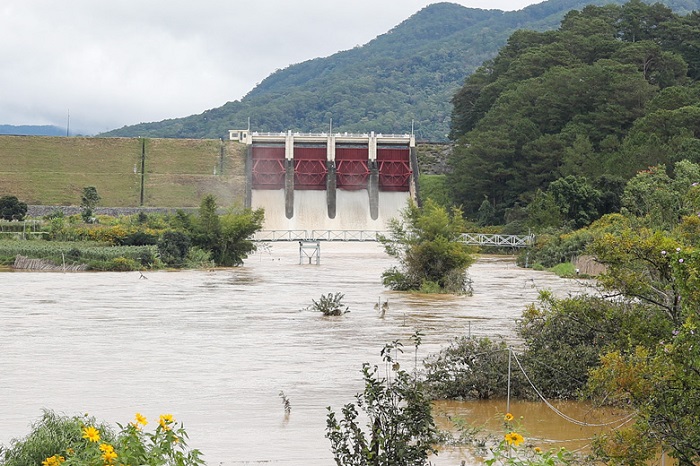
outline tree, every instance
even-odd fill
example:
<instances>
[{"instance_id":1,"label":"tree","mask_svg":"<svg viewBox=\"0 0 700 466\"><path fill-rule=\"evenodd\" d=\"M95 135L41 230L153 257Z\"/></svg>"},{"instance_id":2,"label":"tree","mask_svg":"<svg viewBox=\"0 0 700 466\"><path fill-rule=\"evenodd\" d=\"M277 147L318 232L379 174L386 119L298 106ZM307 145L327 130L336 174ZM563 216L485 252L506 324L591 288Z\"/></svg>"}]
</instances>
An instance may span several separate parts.
<instances>
[{"instance_id":1,"label":"tree","mask_svg":"<svg viewBox=\"0 0 700 466\"><path fill-rule=\"evenodd\" d=\"M98 193L96 187L93 186L83 187L81 198L81 215L84 221L88 223L92 221L93 213L94 209L97 205L101 198Z\"/></svg>"},{"instance_id":2,"label":"tree","mask_svg":"<svg viewBox=\"0 0 700 466\"><path fill-rule=\"evenodd\" d=\"M19 201L19 199L15 196L4 196L0 198L0 219L7 220L16 220L20 221L23 220L27 212L28 208L27 204Z\"/></svg>"},{"instance_id":3,"label":"tree","mask_svg":"<svg viewBox=\"0 0 700 466\"><path fill-rule=\"evenodd\" d=\"M249 239L256 231L261 230L265 212L261 209L254 210L246 209L240 212L230 212L222 216L218 216L216 198L208 194L201 202L198 220L194 226L193 241L194 245L211 252L212 258L217 265L224 266L237 266L242 264L245 257L251 252L255 250L255 244Z\"/></svg>"},{"instance_id":4,"label":"tree","mask_svg":"<svg viewBox=\"0 0 700 466\"><path fill-rule=\"evenodd\" d=\"M191 242L189 236L182 232L178 231L165 231L159 240L157 245L161 260L166 264L176 267L179 267L183 265L187 256Z\"/></svg>"},{"instance_id":5,"label":"tree","mask_svg":"<svg viewBox=\"0 0 700 466\"><path fill-rule=\"evenodd\" d=\"M600 367L591 372L590 393L607 403L634 409L637 413L636 422L632 426L602 437L596 443L596 452L602 459L622 464L645 464L658 446L684 466L695 466L700 460L700 347L700 319L697 314L699 291L700 253L691 249L679 252L669 265L683 299L684 307L672 333L652 347L639 346L629 353L617 351L611 352L602 357Z\"/></svg>"},{"instance_id":6,"label":"tree","mask_svg":"<svg viewBox=\"0 0 700 466\"><path fill-rule=\"evenodd\" d=\"M437 432L431 412L430 402L423 394L414 378L406 371L401 369L392 352L402 352L400 341L394 341L383 348L381 355L386 367L387 374L385 378L378 376L378 366L370 367L368 363L363 364L362 372L365 385L364 391L356 396L356 403L348 403L342 409L342 418L338 419L335 412L328 406L326 436L330 441L335 461L338 466L420 466L428 464L427 460L429 453L436 453L434 446L438 441ZM368 420L367 431L363 430L359 418L358 408L363 411ZM416 333L416 351L420 342Z\"/></svg>"},{"instance_id":7,"label":"tree","mask_svg":"<svg viewBox=\"0 0 700 466\"><path fill-rule=\"evenodd\" d=\"M600 198L600 192L592 187L584 177L568 176L567 177L558 179L549 185L548 191L552 196L554 202L558 205L563 218L570 222L574 228L580 228L589 224L594 220L598 218L598 206Z\"/></svg>"},{"instance_id":8,"label":"tree","mask_svg":"<svg viewBox=\"0 0 700 466\"><path fill-rule=\"evenodd\" d=\"M443 207L428 199L422 209L410 200L400 219L392 219L389 223L389 236L380 238L387 253L399 260L399 267L391 267L382 274L383 283L393 289L405 291L409 290L442 291L455 293L464 292L466 288L466 270L473 262L469 246L459 241L460 234L464 232L464 221L460 210L455 208L450 213Z\"/></svg>"}]
</instances>

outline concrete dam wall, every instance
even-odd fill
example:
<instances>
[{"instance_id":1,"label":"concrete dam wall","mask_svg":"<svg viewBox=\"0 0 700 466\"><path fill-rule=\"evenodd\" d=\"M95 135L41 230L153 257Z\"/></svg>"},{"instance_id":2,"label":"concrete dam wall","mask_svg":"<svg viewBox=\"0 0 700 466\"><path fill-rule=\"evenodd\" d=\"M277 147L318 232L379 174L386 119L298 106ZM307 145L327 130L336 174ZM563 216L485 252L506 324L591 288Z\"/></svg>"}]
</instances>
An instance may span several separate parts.
<instances>
[{"instance_id":1,"label":"concrete dam wall","mask_svg":"<svg viewBox=\"0 0 700 466\"><path fill-rule=\"evenodd\" d=\"M259 133L244 131L230 131L230 138L246 143L246 205L253 208L265 208L265 230L385 230L388 220L399 216L409 198L417 198L417 165L415 141L412 135L339 134Z\"/></svg>"}]
</instances>

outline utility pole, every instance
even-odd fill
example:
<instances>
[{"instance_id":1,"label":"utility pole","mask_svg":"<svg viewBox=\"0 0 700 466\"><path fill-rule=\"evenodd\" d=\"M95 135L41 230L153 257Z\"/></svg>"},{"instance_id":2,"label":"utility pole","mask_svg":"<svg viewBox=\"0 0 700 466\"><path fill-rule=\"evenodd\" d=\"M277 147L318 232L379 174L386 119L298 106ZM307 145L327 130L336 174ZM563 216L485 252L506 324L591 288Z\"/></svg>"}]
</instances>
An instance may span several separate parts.
<instances>
[{"instance_id":1,"label":"utility pole","mask_svg":"<svg viewBox=\"0 0 700 466\"><path fill-rule=\"evenodd\" d=\"M512 347L509 346L508 351L509 351L508 366L507 389L507 402L506 413L510 413L510 403L511 381L511 369L512 351Z\"/></svg>"}]
</instances>

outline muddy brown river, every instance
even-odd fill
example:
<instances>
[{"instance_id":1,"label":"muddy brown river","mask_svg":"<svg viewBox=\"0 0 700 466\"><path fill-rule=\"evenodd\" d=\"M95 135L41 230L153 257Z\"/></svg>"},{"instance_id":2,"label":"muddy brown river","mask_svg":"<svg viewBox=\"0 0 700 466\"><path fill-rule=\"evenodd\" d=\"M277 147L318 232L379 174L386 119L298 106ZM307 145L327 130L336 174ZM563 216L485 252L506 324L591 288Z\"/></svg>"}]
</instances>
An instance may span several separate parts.
<instances>
[{"instance_id":1,"label":"muddy brown river","mask_svg":"<svg viewBox=\"0 0 700 466\"><path fill-rule=\"evenodd\" d=\"M376 243L322 243L320 265L299 265L298 243L274 243L269 250L252 255L241 268L206 271L146 272L143 279L139 273L52 273L10 272L0 273L0 444L7 445L12 438L25 436L44 408L71 415L86 412L108 422L129 423L137 410L150 418L152 428L159 414L170 413L185 424L192 447L200 449L209 465L333 465L325 429L326 406L338 410L363 388L360 369L363 362L380 363L379 353L384 343L400 338L410 348L409 336L419 329L424 333L421 359L462 334L513 339L514 322L526 304L535 301L540 289L551 289L558 297L583 290L585 283L558 278L554 274L517 268L511 258L483 256L468 270L475 290L473 296L431 296L390 292L380 285L381 272L394 263ZM543 442L559 439L587 439L594 433L577 425L566 426L545 405L521 405L528 419L538 420L527 430ZM440 403L435 412L464 416L481 425L505 411L505 403ZM330 319L305 308L322 294L343 292L351 313ZM432 459L437 464L472 464L468 453L452 450ZM389 300L389 309L383 316L373 307L378 300ZM286 418L279 392L286 394L292 413ZM407 351L402 363L412 364L414 356ZM588 408L573 404L578 416Z\"/></svg>"}]
</instances>

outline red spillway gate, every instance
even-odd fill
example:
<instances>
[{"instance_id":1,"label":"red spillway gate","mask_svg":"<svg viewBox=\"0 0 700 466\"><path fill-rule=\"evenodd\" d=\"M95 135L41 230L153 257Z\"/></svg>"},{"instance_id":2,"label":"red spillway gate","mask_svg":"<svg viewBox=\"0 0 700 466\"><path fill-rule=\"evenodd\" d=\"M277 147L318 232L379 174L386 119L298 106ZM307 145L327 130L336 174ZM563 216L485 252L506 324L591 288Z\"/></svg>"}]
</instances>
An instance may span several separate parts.
<instances>
[{"instance_id":1,"label":"red spillway gate","mask_svg":"<svg viewBox=\"0 0 700 466\"><path fill-rule=\"evenodd\" d=\"M327 165L326 167L327 151L325 147L294 147L294 190L326 190L326 185Z\"/></svg>"},{"instance_id":2,"label":"red spillway gate","mask_svg":"<svg viewBox=\"0 0 700 466\"><path fill-rule=\"evenodd\" d=\"M252 151L252 189L273 190L283 189L285 185L285 150L284 146L279 147L253 146Z\"/></svg>"},{"instance_id":3,"label":"red spillway gate","mask_svg":"<svg viewBox=\"0 0 700 466\"><path fill-rule=\"evenodd\" d=\"M353 190L367 189L368 185L368 177L370 173L368 165L368 150L366 147L362 148L343 148L337 147L335 156L336 164L336 185L338 189Z\"/></svg>"},{"instance_id":4,"label":"red spillway gate","mask_svg":"<svg viewBox=\"0 0 700 466\"><path fill-rule=\"evenodd\" d=\"M402 147L389 148L380 146L377 150L377 160L379 172L379 189L383 191L410 191L410 178L412 174L410 163L410 148Z\"/></svg>"}]
</instances>

